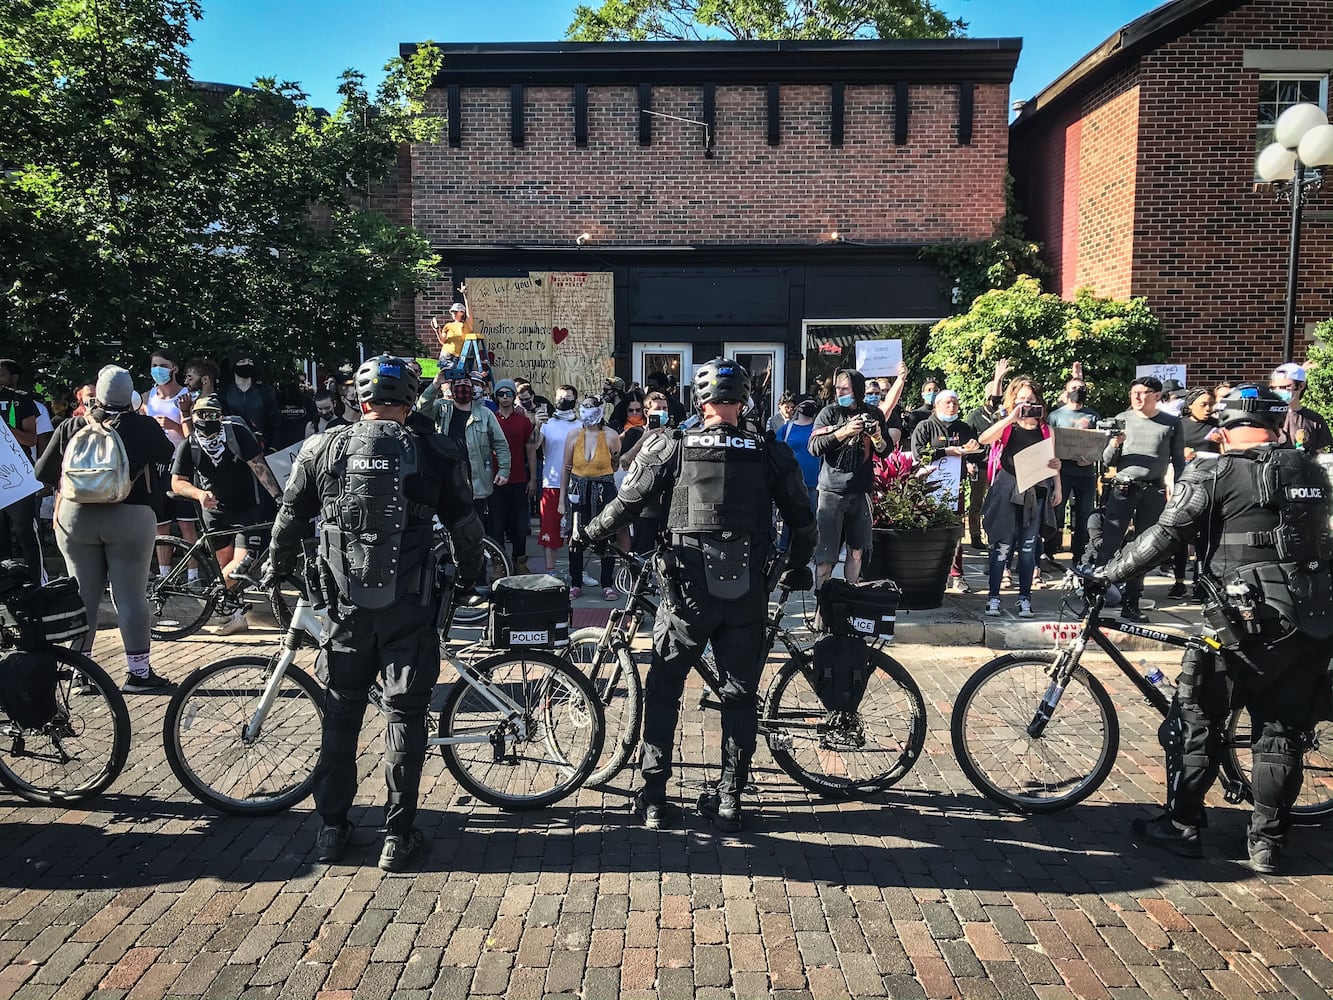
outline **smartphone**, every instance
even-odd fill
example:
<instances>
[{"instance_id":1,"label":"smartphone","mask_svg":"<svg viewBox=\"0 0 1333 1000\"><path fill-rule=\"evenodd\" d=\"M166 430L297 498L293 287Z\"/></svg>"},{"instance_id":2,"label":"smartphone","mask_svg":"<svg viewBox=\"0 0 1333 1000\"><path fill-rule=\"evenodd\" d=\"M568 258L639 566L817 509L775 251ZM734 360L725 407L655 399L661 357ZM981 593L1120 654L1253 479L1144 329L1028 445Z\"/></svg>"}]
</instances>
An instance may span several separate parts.
<instances>
[{"instance_id":1,"label":"smartphone","mask_svg":"<svg viewBox=\"0 0 1333 1000\"><path fill-rule=\"evenodd\" d=\"M1033 419L1041 419L1044 415L1044 408L1043 404L1027 403L1019 407L1020 416Z\"/></svg>"}]
</instances>

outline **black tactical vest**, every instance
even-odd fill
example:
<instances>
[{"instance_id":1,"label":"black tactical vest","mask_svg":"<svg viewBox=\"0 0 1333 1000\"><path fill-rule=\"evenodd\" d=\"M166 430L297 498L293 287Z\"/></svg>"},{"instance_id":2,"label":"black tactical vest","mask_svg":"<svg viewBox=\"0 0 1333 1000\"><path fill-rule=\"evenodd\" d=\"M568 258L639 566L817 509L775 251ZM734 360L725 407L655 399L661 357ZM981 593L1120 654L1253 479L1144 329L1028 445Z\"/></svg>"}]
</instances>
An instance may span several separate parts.
<instances>
[{"instance_id":1,"label":"black tactical vest","mask_svg":"<svg viewBox=\"0 0 1333 1000\"><path fill-rule=\"evenodd\" d=\"M358 608L382 610L398 598L422 592L422 552L430 549L431 507L419 497L422 475L422 443L403 426L392 421L364 420L341 432L325 453L324 480L336 484L336 492L326 495L322 510L321 556L341 596Z\"/></svg>"}]
</instances>

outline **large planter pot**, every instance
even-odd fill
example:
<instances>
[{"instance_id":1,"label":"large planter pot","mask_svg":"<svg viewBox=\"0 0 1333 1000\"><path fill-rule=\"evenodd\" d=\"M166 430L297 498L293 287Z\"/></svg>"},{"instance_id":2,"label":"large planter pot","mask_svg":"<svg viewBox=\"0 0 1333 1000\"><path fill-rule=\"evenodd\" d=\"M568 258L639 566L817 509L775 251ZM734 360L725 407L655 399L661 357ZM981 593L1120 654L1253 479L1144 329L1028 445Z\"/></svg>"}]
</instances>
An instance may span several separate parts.
<instances>
[{"instance_id":1,"label":"large planter pot","mask_svg":"<svg viewBox=\"0 0 1333 1000\"><path fill-rule=\"evenodd\" d=\"M902 592L904 606L908 609L926 609L939 607L943 604L950 568L956 549L964 534L964 525L937 528L900 530L888 528L874 528L873 533L873 549L861 575L868 580L889 579L897 583Z\"/></svg>"}]
</instances>

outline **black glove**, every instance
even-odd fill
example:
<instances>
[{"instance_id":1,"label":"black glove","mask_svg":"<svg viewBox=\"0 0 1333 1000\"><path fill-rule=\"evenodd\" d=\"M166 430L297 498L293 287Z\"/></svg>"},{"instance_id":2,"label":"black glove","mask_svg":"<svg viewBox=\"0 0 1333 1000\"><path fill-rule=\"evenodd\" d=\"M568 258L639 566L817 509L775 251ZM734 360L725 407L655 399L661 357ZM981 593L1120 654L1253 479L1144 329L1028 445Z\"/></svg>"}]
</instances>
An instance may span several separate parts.
<instances>
[{"instance_id":1,"label":"black glove","mask_svg":"<svg viewBox=\"0 0 1333 1000\"><path fill-rule=\"evenodd\" d=\"M257 570L254 575L258 582L259 588L263 591L271 591L289 572L280 572L271 558L266 558Z\"/></svg>"},{"instance_id":2,"label":"black glove","mask_svg":"<svg viewBox=\"0 0 1333 1000\"><path fill-rule=\"evenodd\" d=\"M1090 566L1081 566L1074 572L1080 578L1084 586L1085 595L1094 596L1104 594L1111 584L1110 580L1100 575L1097 568Z\"/></svg>"},{"instance_id":3,"label":"black glove","mask_svg":"<svg viewBox=\"0 0 1333 1000\"><path fill-rule=\"evenodd\" d=\"M596 540L589 535L585 526L580 525L571 536L569 544L571 549L592 549L595 553L604 554L606 550L606 541Z\"/></svg>"},{"instance_id":4,"label":"black glove","mask_svg":"<svg viewBox=\"0 0 1333 1000\"><path fill-rule=\"evenodd\" d=\"M789 591L807 591L813 589L815 580L808 564L797 567L789 568L782 575L779 580L779 587Z\"/></svg>"}]
</instances>

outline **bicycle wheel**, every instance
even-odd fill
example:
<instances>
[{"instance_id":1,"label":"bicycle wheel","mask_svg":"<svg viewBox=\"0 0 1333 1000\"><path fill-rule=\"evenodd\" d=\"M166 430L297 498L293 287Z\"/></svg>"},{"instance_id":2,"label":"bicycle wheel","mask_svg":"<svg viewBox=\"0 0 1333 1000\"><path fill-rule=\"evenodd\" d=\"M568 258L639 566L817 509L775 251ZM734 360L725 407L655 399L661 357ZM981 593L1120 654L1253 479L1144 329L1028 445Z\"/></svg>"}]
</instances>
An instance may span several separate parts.
<instances>
[{"instance_id":1,"label":"bicycle wheel","mask_svg":"<svg viewBox=\"0 0 1333 1000\"><path fill-rule=\"evenodd\" d=\"M206 624L215 609L216 597L213 591L218 572L217 564L211 555L204 555L201 547L192 560L198 572L198 581L188 581L186 557L192 547L182 539L172 536L156 536L153 553L151 578L148 582L148 595L151 618L150 632L153 638L166 641L182 638L196 632ZM170 569L164 577L158 573L158 548L169 548L171 552Z\"/></svg>"},{"instance_id":2,"label":"bicycle wheel","mask_svg":"<svg viewBox=\"0 0 1333 1000\"><path fill-rule=\"evenodd\" d=\"M1315 823L1333 814L1333 723L1322 721L1315 725L1304 751L1302 783L1300 793L1292 808L1292 820L1297 823ZM1253 803L1253 792L1251 783L1253 728L1249 713L1241 708L1229 718L1225 740L1226 749L1222 763L1227 776L1242 784L1246 800Z\"/></svg>"},{"instance_id":3,"label":"bicycle wheel","mask_svg":"<svg viewBox=\"0 0 1333 1000\"><path fill-rule=\"evenodd\" d=\"M918 687L906 669L884 651L871 648L868 661L874 668L856 712L831 712L824 707L801 664L793 657L781 668L765 696L759 725L775 761L788 775L807 788L829 798L863 798L896 784L911 768L922 752L926 735L925 703Z\"/></svg>"},{"instance_id":4,"label":"bicycle wheel","mask_svg":"<svg viewBox=\"0 0 1333 1000\"><path fill-rule=\"evenodd\" d=\"M1114 707L1102 684L1081 666L1075 668L1055 710L1038 737L1028 733L1051 681L1048 671L1058 654L1050 653L1007 654L985 664L968 679L959 693L951 718L952 747L965 774L981 793L1010 809L1031 813L1053 812L1075 804L1092 794L1108 777L1118 751L1119 727Z\"/></svg>"},{"instance_id":5,"label":"bicycle wheel","mask_svg":"<svg viewBox=\"0 0 1333 1000\"><path fill-rule=\"evenodd\" d=\"M605 716L605 734L603 751L587 781L590 786L606 784L622 770L639 741L642 718L642 681L630 651L622 646L606 647L601 642L604 630L598 626L576 630L572 635L566 656L592 682Z\"/></svg>"},{"instance_id":6,"label":"bicycle wheel","mask_svg":"<svg viewBox=\"0 0 1333 1000\"><path fill-rule=\"evenodd\" d=\"M194 672L179 685L167 708L163 724L163 742L167 760L183 787L201 802L222 812L239 815L264 815L286 810L306 797L312 789L320 753L323 693L316 681L296 665L289 665L257 738L246 741L242 732L251 720L273 672L274 657L240 656L215 661Z\"/></svg>"},{"instance_id":7,"label":"bicycle wheel","mask_svg":"<svg viewBox=\"0 0 1333 1000\"><path fill-rule=\"evenodd\" d=\"M501 693L516 705L518 714L510 716L495 707L485 695L461 678L455 682L440 714L439 735L445 739L467 739L472 742L447 743L440 747L445 763L460 785L484 802L512 811L545 807L569 795L586 781L600 757L604 739L604 717L593 685L564 659L547 651L502 651L475 664L473 669L488 681L490 692Z\"/></svg>"},{"instance_id":8,"label":"bicycle wheel","mask_svg":"<svg viewBox=\"0 0 1333 1000\"><path fill-rule=\"evenodd\" d=\"M512 565L502 546L487 535L482 539L483 561L483 578L477 583L488 586L497 580L512 574ZM486 601L473 606L456 605L452 619L455 624L466 626L475 626L485 622L489 613L489 606Z\"/></svg>"},{"instance_id":9,"label":"bicycle wheel","mask_svg":"<svg viewBox=\"0 0 1333 1000\"><path fill-rule=\"evenodd\" d=\"M131 725L125 701L114 682L98 664L81 653L61 647L53 647L57 668L55 717L44 726L25 730L0 715L0 783L26 800L43 804L68 804L84 801L102 792L118 777L126 763L130 744ZM74 694L71 687L79 674L90 682L92 690Z\"/></svg>"}]
</instances>

